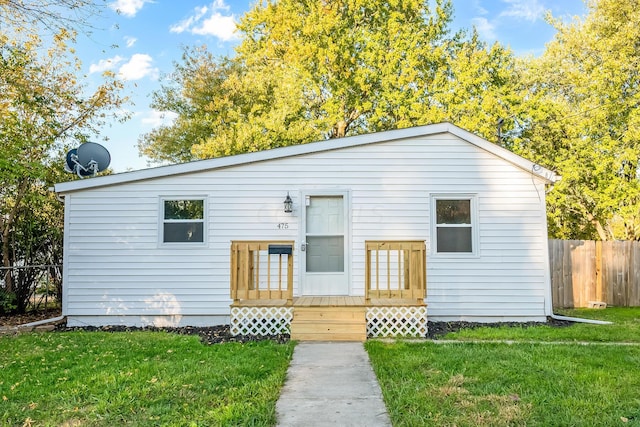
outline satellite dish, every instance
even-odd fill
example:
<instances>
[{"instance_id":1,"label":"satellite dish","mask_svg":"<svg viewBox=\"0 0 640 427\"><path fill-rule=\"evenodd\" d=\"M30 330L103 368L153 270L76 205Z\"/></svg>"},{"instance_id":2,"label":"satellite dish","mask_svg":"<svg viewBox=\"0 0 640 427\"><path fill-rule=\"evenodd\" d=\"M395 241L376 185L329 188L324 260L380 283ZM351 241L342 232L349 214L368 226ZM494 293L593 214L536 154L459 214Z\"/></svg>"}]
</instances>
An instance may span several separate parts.
<instances>
[{"instance_id":1,"label":"satellite dish","mask_svg":"<svg viewBox=\"0 0 640 427\"><path fill-rule=\"evenodd\" d=\"M75 173L81 178L89 176L93 176L99 172L104 170L109 166L111 158L107 149L99 144L91 142L85 142L76 149L71 150L66 154L65 170L69 172Z\"/></svg>"},{"instance_id":2,"label":"satellite dish","mask_svg":"<svg viewBox=\"0 0 640 427\"><path fill-rule=\"evenodd\" d=\"M66 155L66 161L64 167L65 171L71 173L75 173L74 168L75 168L75 164L73 160L74 157L77 158L77 149L73 149L69 150Z\"/></svg>"},{"instance_id":3,"label":"satellite dish","mask_svg":"<svg viewBox=\"0 0 640 427\"><path fill-rule=\"evenodd\" d=\"M90 166L95 162L95 173L105 170L109 166L111 158L107 149L99 144L91 142L86 142L78 147L77 151L78 161L81 165Z\"/></svg>"}]
</instances>

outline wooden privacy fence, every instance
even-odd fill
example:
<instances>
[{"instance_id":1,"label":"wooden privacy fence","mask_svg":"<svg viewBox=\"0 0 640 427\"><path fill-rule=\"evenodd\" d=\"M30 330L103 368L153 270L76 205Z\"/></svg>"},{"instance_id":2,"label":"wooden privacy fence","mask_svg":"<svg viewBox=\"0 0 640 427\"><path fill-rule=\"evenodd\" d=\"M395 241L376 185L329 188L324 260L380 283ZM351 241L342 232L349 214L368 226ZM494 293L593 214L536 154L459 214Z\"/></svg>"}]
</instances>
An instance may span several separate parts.
<instances>
[{"instance_id":1,"label":"wooden privacy fence","mask_svg":"<svg viewBox=\"0 0 640 427\"><path fill-rule=\"evenodd\" d=\"M612 306L640 306L640 242L630 241L605 241L549 240L550 265L552 288L553 306L559 308L588 307L590 302L604 302Z\"/></svg>"}]
</instances>

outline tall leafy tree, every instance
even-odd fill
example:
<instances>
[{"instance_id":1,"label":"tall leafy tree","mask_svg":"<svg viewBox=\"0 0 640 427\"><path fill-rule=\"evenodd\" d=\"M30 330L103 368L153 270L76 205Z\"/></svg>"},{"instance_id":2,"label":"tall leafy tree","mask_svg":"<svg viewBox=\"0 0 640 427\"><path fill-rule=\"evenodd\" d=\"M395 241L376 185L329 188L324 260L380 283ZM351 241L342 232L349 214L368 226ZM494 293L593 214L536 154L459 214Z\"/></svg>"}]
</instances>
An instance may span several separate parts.
<instances>
[{"instance_id":1,"label":"tall leafy tree","mask_svg":"<svg viewBox=\"0 0 640 427\"><path fill-rule=\"evenodd\" d=\"M263 0L244 16L238 26L242 39L233 58L214 58L203 48L187 48L183 58L161 91L154 94L153 108L178 113L176 122L143 136L140 141L141 151L156 161L179 161L233 154L344 136L448 120L452 120L495 139L495 124L513 101L514 59L511 53L498 45L488 47L474 34L450 33L452 6L449 0L426 1L422 0L387 1L347 0L330 1Z\"/></svg>"},{"instance_id":2,"label":"tall leafy tree","mask_svg":"<svg viewBox=\"0 0 640 427\"><path fill-rule=\"evenodd\" d=\"M42 218L41 223L59 227L60 223L54 218L45 219L49 215L62 215L60 210L51 209L51 194L47 189L62 161L52 166L52 161L70 140L83 141L97 132L99 128L126 100L119 95L121 84L113 74L105 73L105 80L93 93L89 92L79 76L80 64L73 54L71 46L75 36L68 20L56 21L53 12L44 10L47 15L38 20L36 10L28 7L32 2L0 1L0 8L3 30L0 36L0 149L0 233L2 266L9 267L16 262L25 262L18 254L27 253L20 246L18 229L25 230L26 223L18 224L22 221L33 222L34 218ZM5 289L10 292L14 291L13 275L5 271L3 276ZM56 32L47 35L45 40L37 35L43 23L48 23L46 28ZM56 3L61 8L69 1L63 0ZM35 212L34 208L41 208L44 212ZM83 0L72 4L83 5Z\"/></svg>"},{"instance_id":3,"label":"tall leafy tree","mask_svg":"<svg viewBox=\"0 0 640 427\"><path fill-rule=\"evenodd\" d=\"M528 116L521 118L522 134L514 149L559 171L563 178L549 195L551 234L559 238L640 239L640 184L639 180L640 133L640 1L593 0L588 3L589 13L584 19L576 19L567 23L557 20L551 20L558 32L541 57L530 62L526 80L529 102L533 103Z\"/></svg>"}]
</instances>

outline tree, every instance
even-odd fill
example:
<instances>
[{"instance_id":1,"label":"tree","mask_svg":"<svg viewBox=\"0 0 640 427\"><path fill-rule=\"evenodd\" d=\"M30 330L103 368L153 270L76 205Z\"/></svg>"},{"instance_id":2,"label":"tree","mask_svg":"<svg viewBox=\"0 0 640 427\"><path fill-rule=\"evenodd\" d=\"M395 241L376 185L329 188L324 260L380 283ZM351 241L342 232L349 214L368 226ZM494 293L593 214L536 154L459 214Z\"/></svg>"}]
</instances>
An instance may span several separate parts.
<instances>
[{"instance_id":1,"label":"tree","mask_svg":"<svg viewBox=\"0 0 640 427\"><path fill-rule=\"evenodd\" d=\"M182 60L161 91L154 93L153 108L178 113L175 122L143 136L140 141L141 151L156 161L182 161L254 151L318 140L451 120L495 139L495 122L508 111L513 99L515 61L511 53L497 44L488 49L473 32L469 38L465 33L451 34L449 28L452 10L450 1L394 1L342 0L338 1L262 0L242 18L239 28L242 39L233 58L215 58L203 48L187 48Z\"/></svg>"},{"instance_id":2,"label":"tree","mask_svg":"<svg viewBox=\"0 0 640 427\"><path fill-rule=\"evenodd\" d=\"M314 140L320 133L312 125L301 120L306 111L297 96L295 76L287 70L277 69L268 73L244 68L232 60L215 58L204 48L186 48L183 57L183 64L177 64L170 81L161 91L154 94L152 108L177 113L178 117L172 125L158 128L143 137L140 143L141 152L156 161L175 162L189 161L201 157L211 157L205 150L197 149L216 141L216 155L226 155L249 151L255 151Z\"/></svg>"},{"instance_id":3,"label":"tree","mask_svg":"<svg viewBox=\"0 0 640 427\"><path fill-rule=\"evenodd\" d=\"M85 29L89 28L88 22L91 17L99 14L105 5L105 0L0 0L0 15L4 26L10 27L13 31L18 32L31 29L47 30L53 34L62 29L73 32L79 29Z\"/></svg>"},{"instance_id":4,"label":"tree","mask_svg":"<svg viewBox=\"0 0 640 427\"><path fill-rule=\"evenodd\" d=\"M28 252L19 237L27 235L25 227L37 217L43 225L52 196L48 190L56 169L63 163L59 154L70 140L83 141L96 132L112 112L126 100L118 95L122 85L113 74L104 74L105 82L87 97L85 86L78 79L80 64L73 55L69 44L74 42L74 33L67 28L65 20L45 44L32 26L30 31L19 25L31 23L21 12L20 7L26 7L31 3L0 0L3 24L19 24L0 36L0 143L3 147L0 153L0 233L2 266L9 267L26 259L20 257ZM15 292L13 276L7 271L3 276L5 289L10 292ZM51 218L52 227L59 227L61 222ZM55 165L50 164L57 154L59 162ZM34 212L32 207L40 207L43 211ZM62 215L59 209L49 215ZM67 1L59 1L58 5L65 5Z\"/></svg>"},{"instance_id":5,"label":"tree","mask_svg":"<svg viewBox=\"0 0 640 427\"><path fill-rule=\"evenodd\" d=\"M588 3L589 13L583 20L577 19L569 23L551 19L558 32L542 56L529 64L526 85L532 105L527 118L521 118L523 129L514 149L519 152L559 171L563 178L549 195L549 228L553 236L561 238L640 239L640 187L639 183L640 135L640 51L640 1L593 0Z\"/></svg>"}]
</instances>

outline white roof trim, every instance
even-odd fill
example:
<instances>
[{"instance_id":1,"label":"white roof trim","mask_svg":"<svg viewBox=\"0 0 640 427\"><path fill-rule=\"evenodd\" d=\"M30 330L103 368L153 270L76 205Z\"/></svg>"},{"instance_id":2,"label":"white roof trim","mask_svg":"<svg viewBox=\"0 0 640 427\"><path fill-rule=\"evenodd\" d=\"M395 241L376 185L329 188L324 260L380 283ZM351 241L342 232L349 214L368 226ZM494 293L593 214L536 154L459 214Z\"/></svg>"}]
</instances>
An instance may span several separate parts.
<instances>
[{"instance_id":1,"label":"white roof trim","mask_svg":"<svg viewBox=\"0 0 640 427\"><path fill-rule=\"evenodd\" d=\"M54 188L56 193L64 193L112 185L210 170L314 153L414 137L427 136L448 132L478 147L503 159L551 184L561 179L556 173L540 166L480 137L447 122L435 124L394 130L315 142L250 153L190 162L186 163L151 168L86 179L55 184Z\"/></svg>"}]
</instances>

